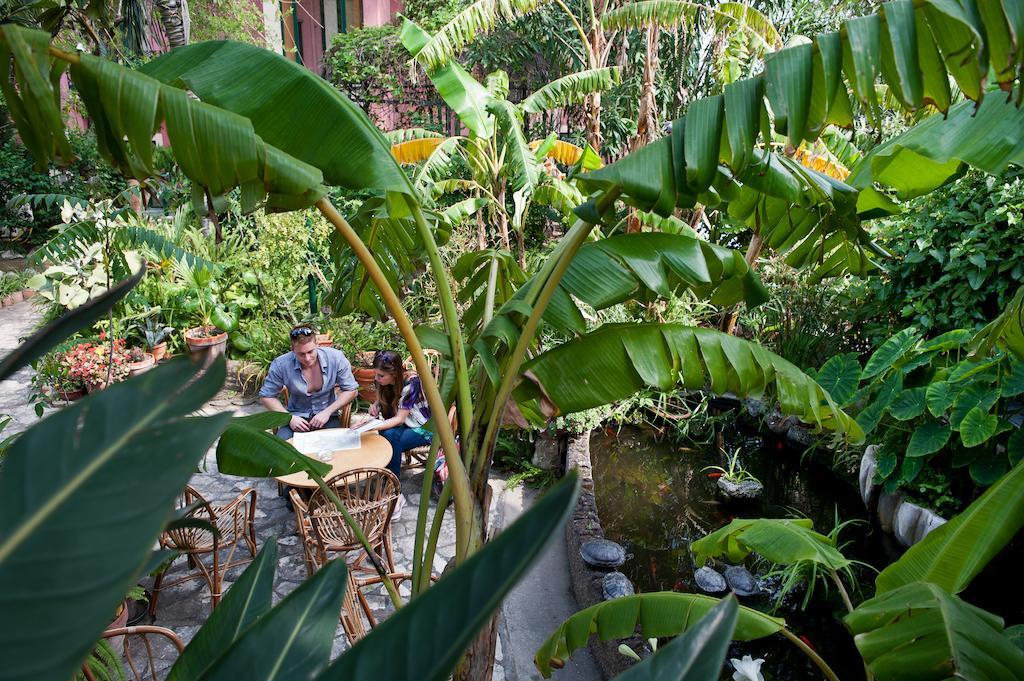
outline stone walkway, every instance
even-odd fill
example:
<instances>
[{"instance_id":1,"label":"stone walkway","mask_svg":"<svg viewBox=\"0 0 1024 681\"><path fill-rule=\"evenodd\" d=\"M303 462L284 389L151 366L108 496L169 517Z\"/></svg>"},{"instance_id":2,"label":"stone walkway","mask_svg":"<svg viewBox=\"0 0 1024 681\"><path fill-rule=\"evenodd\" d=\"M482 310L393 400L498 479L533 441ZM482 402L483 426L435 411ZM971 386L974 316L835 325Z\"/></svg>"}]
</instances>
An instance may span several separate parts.
<instances>
[{"instance_id":1,"label":"stone walkway","mask_svg":"<svg viewBox=\"0 0 1024 681\"><path fill-rule=\"evenodd\" d=\"M577 610L569 589L565 546L560 532L543 556L503 603L494 681L541 679L531 660L537 647L562 621ZM274 588L276 601L284 597L307 577L294 517L272 480L240 478L218 474L212 449L190 483L212 503L225 503L250 486L257 491L256 527L259 547L276 534L279 547L279 561ZM210 612L210 595L205 583L197 578L162 592L155 623L173 630L187 642L195 634ZM415 469L402 473L402 488L408 502L399 519L392 524L395 558L399 566L408 566L413 544L423 471ZM38 421L29 403L31 370L26 367L0 384L0 414L10 414L13 422L3 434L18 433ZM5 354L17 346L19 339L30 334L40 315L32 302L28 301L0 310L0 354ZM501 477L494 477L493 486L492 526L502 528L531 505L537 494L533 490L507 489ZM224 390L202 410L207 413L230 410L238 414L251 413L260 409L253 399ZM557 679L592 680L600 677L587 651L580 651L566 668L556 675ZM439 574L454 551L454 527L450 508L440 536L433 569ZM386 618L390 611L390 601L382 588L364 590L378 620ZM168 581L186 573L186 560L179 559L164 578ZM339 626L333 650L335 657L349 645ZM224 585L232 583L244 568L229 570ZM402 585L401 594L408 596L408 586ZM174 659L168 650L167 664ZM431 518L436 505L431 501ZM142 582L149 587L151 578Z\"/></svg>"}]
</instances>

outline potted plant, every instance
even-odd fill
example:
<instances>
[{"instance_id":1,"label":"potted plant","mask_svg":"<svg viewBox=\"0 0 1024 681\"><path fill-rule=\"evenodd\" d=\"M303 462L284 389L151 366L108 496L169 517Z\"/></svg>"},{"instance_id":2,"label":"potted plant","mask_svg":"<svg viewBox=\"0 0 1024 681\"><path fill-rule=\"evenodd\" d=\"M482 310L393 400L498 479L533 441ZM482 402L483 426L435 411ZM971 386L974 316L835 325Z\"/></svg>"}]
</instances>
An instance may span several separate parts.
<instances>
[{"instance_id":1,"label":"potted plant","mask_svg":"<svg viewBox=\"0 0 1024 681\"><path fill-rule=\"evenodd\" d=\"M118 339L113 342L113 352L111 357L111 344L105 341L104 334L101 334L99 343L84 342L74 346L64 354L63 360L71 378L81 382L89 393L104 388L111 383L125 380L129 374L129 358L124 339Z\"/></svg>"},{"instance_id":2,"label":"potted plant","mask_svg":"<svg viewBox=\"0 0 1024 681\"><path fill-rule=\"evenodd\" d=\"M130 376L135 376L140 375L151 369L156 363L153 353L145 352L142 348L134 347L128 349L129 362L128 367Z\"/></svg>"},{"instance_id":3,"label":"potted plant","mask_svg":"<svg viewBox=\"0 0 1024 681\"><path fill-rule=\"evenodd\" d=\"M183 259L176 263L176 274L186 287L185 295L182 307L186 313L190 313L200 323L196 326L185 330L184 337L188 350L205 364L217 356L225 354L229 334L238 329L238 314L237 305L230 307L221 304L217 294L218 288L209 269L201 268L194 268Z\"/></svg>"},{"instance_id":4,"label":"potted plant","mask_svg":"<svg viewBox=\"0 0 1024 681\"><path fill-rule=\"evenodd\" d=\"M55 351L45 354L35 365L35 372L31 379L34 390L33 401L40 398L47 403L52 403L59 400L70 402L79 399L85 395L85 386L81 381L70 376L68 366L63 360L63 353Z\"/></svg>"},{"instance_id":5,"label":"potted plant","mask_svg":"<svg viewBox=\"0 0 1024 681\"><path fill-rule=\"evenodd\" d=\"M145 340L145 346L149 353L153 356L154 362L159 362L167 355L167 338L175 329L162 323L159 319L147 318L144 324L140 328Z\"/></svg>"}]
</instances>

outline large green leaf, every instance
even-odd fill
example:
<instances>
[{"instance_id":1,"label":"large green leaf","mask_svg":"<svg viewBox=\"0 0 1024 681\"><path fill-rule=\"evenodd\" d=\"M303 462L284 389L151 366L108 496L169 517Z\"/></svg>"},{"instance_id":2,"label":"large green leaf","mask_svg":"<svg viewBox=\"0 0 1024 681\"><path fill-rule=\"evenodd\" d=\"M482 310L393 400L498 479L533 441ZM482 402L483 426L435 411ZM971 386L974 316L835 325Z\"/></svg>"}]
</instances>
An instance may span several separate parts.
<instances>
[{"instance_id":1,"label":"large green leaf","mask_svg":"<svg viewBox=\"0 0 1024 681\"><path fill-rule=\"evenodd\" d=\"M289 594L271 610L259 618L239 635L235 641L221 653L200 678L212 681L219 679L250 679L254 681L288 681L312 678L329 660L347 581L347 568L344 560L332 560Z\"/></svg>"},{"instance_id":2,"label":"large green leaf","mask_svg":"<svg viewBox=\"0 0 1024 681\"><path fill-rule=\"evenodd\" d=\"M926 387L913 388L905 389L895 397L893 401L889 406L889 413L898 420L903 421L907 421L922 415L926 407Z\"/></svg>"},{"instance_id":3,"label":"large green leaf","mask_svg":"<svg viewBox=\"0 0 1024 681\"><path fill-rule=\"evenodd\" d=\"M1003 633L1003 622L1001 618L968 604L934 584L923 582L912 582L864 602L843 620L855 637L855 643L870 671L878 681L939 681L947 679L969 679L1010 680L1024 678L1024 654Z\"/></svg>"},{"instance_id":4,"label":"large green leaf","mask_svg":"<svg viewBox=\"0 0 1024 681\"><path fill-rule=\"evenodd\" d=\"M292 445L269 433L266 429L281 424L281 419L289 415L274 412L267 412L232 419L217 444L216 453L219 473L249 477L278 477L302 471L325 475L331 470L330 465L299 453Z\"/></svg>"},{"instance_id":5,"label":"large green leaf","mask_svg":"<svg viewBox=\"0 0 1024 681\"><path fill-rule=\"evenodd\" d=\"M596 635L603 641L628 638L638 632L645 638L660 638L676 636L689 630L720 603L720 599L698 594L666 592L635 595L609 600L578 612L562 623L539 648L535 656L535 665L545 678L550 677L554 666L565 662L574 651L587 645L591 635ZM740 606L738 610L738 618L732 639L743 641L754 640L777 633L785 627L785 620L766 615L756 610Z\"/></svg>"},{"instance_id":6,"label":"large green leaf","mask_svg":"<svg viewBox=\"0 0 1024 681\"><path fill-rule=\"evenodd\" d=\"M787 263L794 267L815 267L817 279L852 272L863 274L873 267L870 256L876 249L856 214L857 192L851 187L783 156L746 147L754 142L750 136L754 120L749 100L758 90L743 93L740 84L732 84L724 96L694 103L685 118L675 121L671 135L658 140L616 162L580 177L579 184L587 191L618 191L629 205L667 217L678 207L691 207L699 202L712 206L727 204L730 215L761 234L767 247L787 256ZM729 131L730 124L745 125L736 134ZM728 166L735 160L746 164L740 167ZM733 139L743 147L731 149ZM732 114L729 107L738 107L739 113Z\"/></svg>"},{"instance_id":7,"label":"large green leaf","mask_svg":"<svg viewBox=\"0 0 1024 681\"><path fill-rule=\"evenodd\" d=\"M579 486L576 476L571 474L541 498L533 507L466 561L377 627L316 678L322 681L378 678L393 681L443 681L448 678L466 646L548 542L563 525L576 502Z\"/></svg>"},{"instance_id":8,"label":"large green leaf","mask_svg":"<svg viewBox=\"0 0 1024 681\"><path fill-rule=\"evenodd\" d=\"M980 108L968 101L951 106L947 116L933 115L875 148L860 162L848 181L853 187L864 188L875 182L894 188L905 198L922 195L958 176L966 164L990 174L999 174L1011 164L1020 165L1024 162L1024 137L1020 132L1024 125L1024 110L998 93L982 101Z\"/></svg>"},{"instance_id":9,"label":"large green leaf","mask_svg":"<svg viewBox=\"0 0 1024 681\"><path fill-rule=\"evenodd\" d=\"M702 565L710 558L726 557L732 562L741 562L753 551L776 565L787 565L803 562L814 562L836 572L850 566L850 561L843 556L830 538L813 531L810 520L762 519L734 519L727 525L691 544L691 550L695 555L697 565Z\"/></svg>"},{"instance_id":10,"label":"large green leaf","mask_svg":"<svg viewBox=\"0 0 1024 681\"><path fill-rule=\"evenodd\" d=\"M715 30L730 33L742 33L757 46L756 57L781 45L781 38L777 30L763 13L746 3L734 2L724 2L714 5L676 0L638 0L604 12L599 19L606 30L628 30L657 26L668 29L695 24L700 15L708 16Z\"/></svg>"},{"instance_id":11,"label":"large green leaf","mask_svg":"<svg viewBox=\"0 0 1024 681\"><path fill-rule=\"evenodd\" d=\"M518 108L506 100L494 99L488 105L487 110L493 114L503 135L504 157L504 170L509 179L510 188L516 191L525 191L530 194L540 181L541 170L540 165L524 137L522 115Z\"/></svg>"},{"instance_id":12,"label":"large green leaf","mask_svg":"<svg viewBox=\"0 0 1024 681\"><path fill-rule=\"evenodd\" d=\"M881 572L876 579L877 593L882 593L916 581L928 581L953 593L961 592L985 566L1014 536L1024 524L1024 465L1019 464L988 489L964 511L932 532L912 547L897 561Z\"/></svg>"},{"instance_id":13,"label":"large green leaf","mask_svg":"<svg viewBox=\"0 0 1024 681\"><path fill-rule=\"evenodd\" d=\"M616 677L617 681L715 681L719 679L725 656L738 619L738 605L734 597L725 598L691 628L667 645L660 648L656 653Z\"/></svg>"},{"instance_id":14,"label":"large green leaf","mask_svg":"<svg viewBox=\"0 0 1024 681\"><path fill-rule=\"evenodd\" d=\"M164 83L189 90L203 101L247 118L258 135L269 144L319 169L327 183L354 189L366 189L414 194L411 184L392 156L389 143L361 109L337 89L310 70L279 54L245 43L226 41L208 41L175 49L142 66L142 72Z\"/></svg>"},{"instance_id":15,"label":"large green leaf","mask_svg":"<svg viewBox=\"0 0 1024 681\"><path fill-rule=\"evenodd\" d=\"M432 63L426 58L430 51L424 52L437 38L432 39L429 34L409 19L403 18L401 40L407 51L414 57L420 58L422 63L428 63L427 74L442 98L455 112L461 122L475 135L482 138L490 138L494 131L494 120L487 111L487 106L494 98L491 93L455 61L447 61ZM486 4L491 0L480 0Z\"/></svg>"},{"instance_id":16,"label":"large green leaf","mask_svg":"<svg viewBox=\"0 0 1024 681\"><path fill-rule=\"evenodd\" d=\"M920 457L929 455L939 451L945 446L951 435L951 428L946 424L935 421L928 421L916 429L911 436L906 452L907 457Z\"/></svg>"},{"instance_id":17,"label":"large green leaf","mask_svg":"<svg viewBox=\"0 0 1024 681\"><path fill-rule=\"evenodd\" d=\"M859 385L861 369L857 353L846 353L834 356L827 361L817 373L816 378L819 385L827 391L838 405L845 406L849 404L854 396Z\"/></svg>"},{"instance_id":18,"label":"large green leaf","mask_svg":"<svg viewBox=\"0 0 1024 681\"><path fill-rule=\"evenodd\" d=\"M493 315L495 310L511 298L517 288L525 283L527 277L519 266L513 254L509 251L492 249L484 249L465 253L459 257L452 269L452 276L460 281L459 300L467 306L462 314L463 327L468 331L476 331L484 318L488 304L493 305L489 313Z\"/></svg>"},{"instance_id":19,"label":"large green leaf","mask_svg":"<svg viewBox=\"0 0 1024 681\"><path fill-rule=\"evenodd\" d=\"M525 98L519 105L524 113L534 114L579 103L590 93L607 91L621 82L618 67L606 67L581 71L569 74L544 85Z\"/></svg>"},{"instance_id":20,"label":"large green leaf","mask_svg":"<svg viewBox=\"0 0 1024 681\"><path fill-rule=\"evenodd\" d=\"M606 324L597 330L545 352L523 366L524 379L517 391L519 400L541 399L556 413L568 413L607 404L626 397L646 387L667 390L680 386L692 389L708 389L717 394L732 393L740 397L759 396L772 384L783 411L819 427L833 430L855 443L864 436L856 422L839 408L825 391L796 366L753 343L713 330L687 327L675 324Z\"/></svg>"},{"instance_id":21,"label":"large green leaf","mask_svg":"<svg viewBox=\"0 0 1024 681\"><path fill-rule=\"evenodd\" d=\"M911 349L915 347L920 337L920 332L911 326L893 335L879 346L866 363L861 376L862 380L870 379L894 367Z\"/></svg>"},{"instance_id":22,"label":"large green leaf","mask_svg":"<svg viewBox=\"0 0 1024 681\"><path fill-rule=\"evenodd\" d=\"M203 625L191 640L183 653L179 656L167 677L167 681L196 681L214 664L219 656L234 644L244 630L271 609L273 594L273 583L278 557L278 547L275 537L267 542L254 560L231 587Z\"/></svg>"},{"instance_id":23,"label":"large green leaf","mask_svg":"<svg viewBox=\"0 0 1024 681\"><path fill-rule=\"evenodd\" d=\"M742 300L752 307L767 301L767 293L756 274L748 266L741 253L714 245L700 239L681 234L647 232L614 236L584 245L570 263L556 295L562 300L545 311L545 320L561 331L579 333L585 331L582 314L577 311L574 298L598 310L629 300L645 302L667 298L686 289L719 305L732 305Z\"/></svg>"},{"instance_id":24,"label":"large green leaf","mask_svg":"<svg viewBox=\"0 0 1024 681\"><path fill-rule=\"evenodd\" d=\"M173 510L174 502L205 452L227 423L227 414L208 418L186 417L217 392L225 377L224 361L219 361L196 379L197 367L183 358L106 389L49 416L25 432L11 446L0 469L0 621L0 652L3 656L5 679L70 678L82 663L150 556L152 547ZM75 617L53 617L54 611L73 612Z\"/></svg>"},{"instance_id":25,"label":"large green leaf","mask_svg":"<svg viewBox=\"0 0 1024 681\"><path fill-rule=\"evenodd\" d=\"M960 424L959 429L963 445L968 448L976 447L991 438L996 432L998 425L998 417L978 407L973 407L966 414Z\"/></svg>"}]
</instances>

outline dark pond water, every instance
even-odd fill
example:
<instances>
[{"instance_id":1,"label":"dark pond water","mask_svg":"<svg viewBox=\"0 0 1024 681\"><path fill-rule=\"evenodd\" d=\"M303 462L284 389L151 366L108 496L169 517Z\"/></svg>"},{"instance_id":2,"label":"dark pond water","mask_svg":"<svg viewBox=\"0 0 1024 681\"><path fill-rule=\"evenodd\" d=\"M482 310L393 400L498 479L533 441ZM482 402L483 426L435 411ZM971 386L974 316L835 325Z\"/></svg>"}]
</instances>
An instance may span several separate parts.
<instances>
[{"instance_id":1,"label":"dark pond water","mask_svg":"<svg viewBox=\"0 0 1024 681\"><path fill-rule=\"evenodd\" d=\"M738 517L808 517L816 530L827 534L834 527L837 514L841 521L860 519L866 521L846 529L840 537L845 556L877 565L886 565L886 556L896 552L891 540L868 526L866 512L857 493L825 467L806 462L777 442L736 431L725 432L727 450L741 447L740 462L766 486L763 499L745 504L724 504L716 491L716 482L702 468L725 463L712 447L680 447L663 440L659 442L651 431L628 427L618 432L595 432L590 443L597 504L605 536L624 545L631 557L621 569L633 582L638 592L670 590L700 593L693 582L694 565L688 544ZM807 612L785 603L777 612L825 658L842 679L863 678L863 668L850 637L838 621L845 611L833 587L827 594L819 585ZM732 645L729 658L749 654L767 659L761 669L766 679L822 679L821 672L791 643L777 635L761 641ZM741 604L770 611L776 599L768 595L741 599ZM765 571L748 560L748 565L756 575ZM870 583L874 574L866 571L859 576ZM731 678L731 671L725 671L722 678Z\"/></svg>"}]
</instances>

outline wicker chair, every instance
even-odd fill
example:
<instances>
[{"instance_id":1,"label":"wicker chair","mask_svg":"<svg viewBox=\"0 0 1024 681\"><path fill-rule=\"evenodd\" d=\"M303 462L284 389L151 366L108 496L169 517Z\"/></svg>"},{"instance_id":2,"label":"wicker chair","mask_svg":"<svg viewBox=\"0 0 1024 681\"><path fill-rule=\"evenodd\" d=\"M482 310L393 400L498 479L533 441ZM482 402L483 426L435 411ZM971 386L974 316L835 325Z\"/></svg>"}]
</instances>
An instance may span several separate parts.
<instances>
[{"instance_id":1,"label":"wicker chair","mask_svg":"<svg viewBox=\"0 0 1024 681\"><path fill-rule=\"evenodd\" d=\"M161 627L145 625L111 629L103 633L103 639L110 643L115 652L121 652L125 662L121 664L125 677L135 681L156 680L166 675L166 669L157 669L158 653L151 638L167 640L162 643L173 647L178 655L184 650L184 644L174 631ZM98 676L102 677L91 664L87 663L81 668L82 676L88 681L97 681ZM103 668L109 667L109 662L97 655L93 661Z\"/></svg>"},{"instance_id":2,"label":"wicker chair","mask_svg":"<svg viewBox=\"0 0 1024 681\"><path fill-rule=\"evenodd\" d=\"M344 523L344 519L331 502L326 506L317 501L315 527L307 505L295 489L289 493L295 513L295 521L302 546L302 553L309 576L331 559L351 551L361 551L361 546ZM367 635L367 622L372 628L377 624L368 600L359 590L361 586L380 583L380 576L370 567L361 567L373 575L360 580L355 579L356 569L349 565L347 576L348 583L341 611L341 624L351 644ZM360 487L371 494L356 494L357 502L338 494L351 509L350 513L357 521L376 520L363 500L374 497L384 504L384 508L392 509L397 498L391 499L386 493L387 484L380 484L369 473L383 472L393 480L394 476L390 471L375 469L361 469L358 476L347 474L335 476L330 482L336 485L343 478L356 478L355 487ZM385 549L391 579L398 581L410 578L408 573L394 571L394 559L390 550L391 539L390 518L388 514L387 527L383 531L383 542L376 542L381 524L374 522L379 531L375 536L367 535L372 546ZM361 564L367 553L360 553L353 564ZM340 524L344 531L335 526ZM348 484L342 482L348 491Z\"/></svg>"},{"instance_id":3,"label":"wicker chair","mask_svg":"<svg viewBox=\"0 0 1024 681\"><path fill-rule=\"evenodd\" d=\"M163 583L164 571L158 575L153 586L153 594L150 604L150 614L155 617L158 600L162 590L192 579L203 578L211 589L212 606L216 607L222 595L222 585L224 574L232 568L250 562L255 558L257 550L254 519L256 506L256 491L248 487L227 504L216 506L204 499L194 488L187 486L180 499L179 508L192 508L186 516L210 522L219 531L219 537L200 527L182 527L164 533L160 539L161 546L186 555L191 573L169 583ZM240 541L244 544L249 557L234 558ZM209 553L213 563L209 567L203 559ZM227 549L226 557L221 554Z\"/></svg>"}]
</instances>

